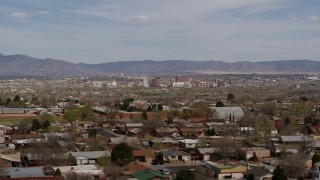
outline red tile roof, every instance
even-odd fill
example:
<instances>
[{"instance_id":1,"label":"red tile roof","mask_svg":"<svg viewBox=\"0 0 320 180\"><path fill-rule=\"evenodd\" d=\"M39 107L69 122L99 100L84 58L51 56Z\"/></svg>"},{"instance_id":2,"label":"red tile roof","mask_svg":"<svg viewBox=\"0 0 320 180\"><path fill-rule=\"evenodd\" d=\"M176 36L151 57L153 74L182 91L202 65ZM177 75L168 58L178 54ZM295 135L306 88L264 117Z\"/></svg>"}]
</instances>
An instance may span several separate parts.
<instances>
[{"instance_id":1,"label":"red tile roof","mask_svg":"<svg viewBox=\"0 0 320 180\"><path fill-rule=\"evenodd\" d=\"M154 151L151 149L141 149L137 150L134 150L133 153L134 156L153 156L154 155Z\"/></svg>"}]
</instances>

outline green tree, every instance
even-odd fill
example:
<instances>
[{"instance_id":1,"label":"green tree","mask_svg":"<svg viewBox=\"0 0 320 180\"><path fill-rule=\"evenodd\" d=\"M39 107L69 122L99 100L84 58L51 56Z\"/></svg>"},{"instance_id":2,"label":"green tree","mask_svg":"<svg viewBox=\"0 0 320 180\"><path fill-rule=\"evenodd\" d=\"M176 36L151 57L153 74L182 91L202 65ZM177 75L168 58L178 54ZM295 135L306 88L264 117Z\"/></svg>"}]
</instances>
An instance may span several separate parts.
<instances>
[{"instance_id":1,"label":"green tree","mask_svg":"<svg viewBox=\"0 0 320 180\"><path fill-rule=\"evenodd\" d=\"M157 109L161 111L163 110L163 105L162 104L158 104Z\"/></svg>"},{"instance_id":2,"label":"green tree","mask_svg":"<svg viewBox=\"0 0 320 180\"><path fill-rule=\"evenodd\" d=\"M96 117L91 106L87 104L88 105L85 105L82 109L81 107L79 112L81 120L93 121L97 118Z\"/></svg>"},{"instance_id":3,"label":"green tree","mask_svg":"<svg viewBox=\"0 0 320 180\"><path fill-rule=\"evenodd\" d=\"M208 136L215 136L216 134L215 130L213 129L215 128L210 128L212 129L208 129L206 133Z\"/></svg>"},{"instance_id":4,"label":"green tree","mask_svg":"<svg viewBox=\"0 0 320 180\"><path fill-rule=\"evenodd\" d=\"M144 110L141 115L142 119L147 120L148 120L147 112Z\"/></svg>"},{"instance_id":5,"label":"green tree","mask_svg":"<svg viewBox=\"0 0 320 180\"><path fill-rule=\"evenodd\" d=\"M227 100L230 102L234 102L235 100L235 95L233 93L229 93L227 96Z\"/></svg>"},{"instance_id":6,"label":"green tree","mask_svg":"<svg viewBox=\"0 0 320 180\"><path fill-rule=\"evenodd\" d=\"M178 171L176 176L176 180L195 180L195 176L194 172L191 172L193 171L186 169L182 169L184 170L180 170Z\"/></svg>"},{"instance_id":7,"label":"green tree","mask_svg":"<svg viewBox=\"0 0 320 180\"><path fill-rule=\"evenodd\" d=\"M312 158L312 164L314 164L320 162L320 154L316 153L315 153Z\"/></svg>"},{"instance_id":8,"label":"green tree","mask_svg":"<svg viewBox=\"0 0 320 180\"><path fill-rule=\"evenodd\" d=\"M246 180L255 180L255 178L254 174L249 174L246 178Z\"/></svg>"},{"instance_id":9,"label":"green tree","mask_svg":"<svg viewBox=\"0 0 320 180\"><path fill-rule=\"evenodd\" d=\"M75 157L71 155L73 154L69 153L68 158L68 162L70 166L76 166L77 165L77 161Z\"/></svg>"},{"instance_id":10,"label":"green tree","mask_svg":"<svg viewBox=\"0 0 320 180\"><path fill-rule=\"evenodd\" d=\"M14 101L17 102L21 100L20 96L18 95L17 94L14 98Z\"/></svg>"},{"instance_id":11,"label":"green tree","mask_svg":"<svg viewBox=\"0 0 320 180\"><path fill-rule=\"evenodd\" d=\"M133 152L133 148L129 146L125 143L121 143L118 145L112 150L111 157L112 162L119 164L121 166L125 165L134 160Z\"/></svg>"},{"instance_id":12,"label":"green tree","mask_svg":"<svg viewBox=\"0 0 320 180\"><path fill-rule=\"evenodd\" d=\"M61 171L58 167L55 172L54 176L62 176L62 175Z\"/></svg>"},{"instance_id":13,"label":"green tree","mask_svg":"<svg viewBox=\"0 0 320 180\"><path fill-rule=\"evenodd\" d=\"M120 105L120 109L125 111L129 111L128 110L131 106L132 108L131 104L132 102L133 104L134 100L133 98L126 98L128 99L124 99Z\"/></svg>"},{"instance_id":14,"label":"green tree","mask_svg":"<svg viewBox=\"0 0 320 180\"><path fill-rule=\"evenodd\" d=\"M291 123L291 119L288 117L286 117L285 120L285 125L290 125Z\"/></svg>"},{"instance_id":15,"label":"green tree","mask_svg":"<svg viewBox=\"0 0 320 180\"><path fill-rule=\"evenodd\" d=\"M216 104L216 107L225 107L224 103L222 101L218 101Z\"/></svg>"},{"instance_id":16,"label":"green tree","mask_svg":"<svg viewBox=\"0 0 320 180\"><path fill-rule=\"evenodd\" d=\"M95 129L89 129L88 136L92 138L96 138L97 130Z\"/></svg>"},{"instance_id":17,"label":"green tree","mask_svg":"<svg viewBox=\"0 0 320 180\"><path fill-rule=\"evenodd\" d=\"M63 119L71 123L72 122L78 119L79 117L78 111L75 109L70 109L66 111L63 116Z\"/></svg>"},{"instance_id":18,"label":"green tree","mask_svg":"<svg viewBox=\"0 0 320 180\"><path fill-rule=\"evenodd\" d=\"M11 98L7 98L6 103L7 107L12 101Z\"/></svg>"},{"instance_id":19,"label":"green tree","mask_svg":"<svg viewBox=\"0 0 320 180\"><path fill-rule=\"evenodd\" d=\"M103 157L99 157L98 160L97 164L102 167L107 165L107 163L111 163L109 161L111 160L107 157L105 156Z\"/></svg>"},{"instance_id":20,"label":"green tree","mask_svg":"<svg viewBox=\"0 0 320 180\"><path fill-rule=\"evenodd\" d=\"M311 105L305 102L301 103L299 103L293 104L293 111L296 115L301 116L303 116L311 113L312 112L312 108Z\"/></svg>"},{"instance_id":21,"label":"green tree","mask_svg":"<svg viewBox=\"0 0 320 180\"><path fill-rule=\"evenodd\" d=\"M42 127L41 126L40 122L36 119L35 118L32 122L31 130L34 131L38 130Z\"/></svg>"},{"instance_id":22,"label":"green tree","mask_svg":"<svg viewBox=\"0 0 320 180\"><path fill-rule=\"evenodd\" d=\"M45 120L43 124L43 128L48 128L50 125L50 121L49 120Z\"/></svg>"},{"instance_id":23,"label":"green tree","mask_svg":"<svg viewBox=\"0 0 320 180\"><path fill-rule=\"evenodd\" d=\"M311 113L307 115L304 119L304 123L306 124L310 124L315 125L316 119L316 115L313 113Z\"/></svg>"},{"instance_id":24,"label":"green tree","mask_svg":"<svg viewBox=\"0 0 320 180\"><path fill-rule=\"evenodd\" d=\"M281 165L277 165L276 168L273 173L272 180L288 180L288 178L286 174L285 175L284 170L279 166Z\"/></svg>"},{"instance_id":25,"label":"green tree","mask_svg":"<svg viewBox=\"0 0 320 180\"><path fill-rule=\"evenodd\" d=\"M254 152L253 156L248 159L250 161L257 162L259 159Z\"/></svg>"}]
</instances>

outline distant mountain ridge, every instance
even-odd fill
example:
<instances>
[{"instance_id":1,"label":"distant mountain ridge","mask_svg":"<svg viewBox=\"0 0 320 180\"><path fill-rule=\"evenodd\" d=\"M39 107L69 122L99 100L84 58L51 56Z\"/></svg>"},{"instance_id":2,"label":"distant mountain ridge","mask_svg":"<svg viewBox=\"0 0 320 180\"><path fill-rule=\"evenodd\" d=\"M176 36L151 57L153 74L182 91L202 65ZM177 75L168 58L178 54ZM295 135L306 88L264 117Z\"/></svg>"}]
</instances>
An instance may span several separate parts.
<instances>
[{"instance_id":1,"label":"distant mountain ridge","mask_svg":"<svg viewBox=\"0 0 320 180\"><path fill-rule=\"evenodd\" d=\"M244 61L234 62L230 63L221 61L198 61L176 60L158 61L146 60L141 61L123 61L106 63L96 64L80 64L82 65L96 70L102 72L111 73L118 73L122 72L131 73L147 73L155 74L168 73L316 73L320 72L320 62L316 61L306 60L285 60L275 61L253 62Z\"/></svg>"},{"instance_id":2,"label":"distant mountain ridge","mask_svg":"<svg viewBox=\"0 0 320 180\"><path fill-rule=\"evenodd\" d=\"M31 57L24 55L7 55L7 56L0 54L0 76L51 76L78 75L82 74L84 75L95 74L99 74L100 72L90 68L76 64L60 60L52 59L48 58L44 59L39 59Z\"/></svg>"},{"instance_id":3,"label":"distant mountain ridge","mask_svg":"<svg viewBox=\"0 0 320 180\"><path fill-rule=\"evenodd\" d=\"M320 62L308 60L284 60L274 61L252 62L245 61L233 62L216 61L212 60L208 61L171 60L161 61L146 60L138 61L123 61L95 64L89 64L81 63L77 64L60 60L47 58L43 59L39 59L24 55L4 55L0 54L0 76L61 76L84 75L95 75L121 73L140 74L157 74L180 73L290 73L294 74L299 73L320 73Z\"/></svg>"}]
</instances>

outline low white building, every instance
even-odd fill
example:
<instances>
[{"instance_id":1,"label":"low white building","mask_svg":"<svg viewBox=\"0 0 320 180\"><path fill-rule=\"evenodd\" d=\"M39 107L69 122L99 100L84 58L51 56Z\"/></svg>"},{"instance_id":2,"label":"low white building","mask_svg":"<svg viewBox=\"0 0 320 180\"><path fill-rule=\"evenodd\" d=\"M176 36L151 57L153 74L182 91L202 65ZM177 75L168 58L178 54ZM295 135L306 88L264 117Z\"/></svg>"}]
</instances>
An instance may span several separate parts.
<instances>
[{"instance_id":1,"label":"low white building","mask_svg":"<svg viewBox=\"0 0 320 180\"><path fill-rule=\"evenodd\" d=\"M186 139L182 140L178 140L181 147L186 148L194 148L198 146L196 145L200 144L200 141L198 139Z\"/></svg>"},{"instance_id":2,"label":"low white building","mask_svg":"<svg viewBox=\"0 0 320 180\"><path fill-rule=\"evenodd\" d=\"M110 157L111 155L109 151L89 151L85 152L71 152L71 155L75 157L77 161L77 165L94 164L96 164L98 160L98 158L103 157Z\"/></svg>"},{"instance_id":3,"label":"low white building","mask_svg":"<svg viewBox=\"0 0 320 180\"><path fill-rule=\"evenodd\" d=\"M163 154L163 159L164 161L168 161L172 162L179 161L186 162L191 160L191 154L189 154L189 153L178 150L167 150L169 151L165 151L161 154Z\"/></svg>"}]
</instances>

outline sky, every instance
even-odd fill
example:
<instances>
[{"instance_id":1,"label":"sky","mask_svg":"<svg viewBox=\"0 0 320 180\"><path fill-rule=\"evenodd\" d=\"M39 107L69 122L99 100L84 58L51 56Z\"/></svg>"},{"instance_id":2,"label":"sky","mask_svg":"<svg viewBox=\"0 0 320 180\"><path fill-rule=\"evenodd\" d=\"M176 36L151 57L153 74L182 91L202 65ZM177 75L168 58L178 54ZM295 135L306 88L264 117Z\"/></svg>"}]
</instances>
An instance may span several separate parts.
<instances>
[{"instance_id":1,"label":"sky","mask_svg":"<svg viewBox=\"0 0 320 180\"><path fill-rule=\"evenodd\" d=\"M320 0L315 0L0 0L0 53L5 55L22 54L38 58L52 58L77 63L101 63L119 61L144 60L220 60L228 62L245 61L258 61L300 59L320 60Z\"/></svg>"}]
</instances>

